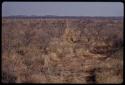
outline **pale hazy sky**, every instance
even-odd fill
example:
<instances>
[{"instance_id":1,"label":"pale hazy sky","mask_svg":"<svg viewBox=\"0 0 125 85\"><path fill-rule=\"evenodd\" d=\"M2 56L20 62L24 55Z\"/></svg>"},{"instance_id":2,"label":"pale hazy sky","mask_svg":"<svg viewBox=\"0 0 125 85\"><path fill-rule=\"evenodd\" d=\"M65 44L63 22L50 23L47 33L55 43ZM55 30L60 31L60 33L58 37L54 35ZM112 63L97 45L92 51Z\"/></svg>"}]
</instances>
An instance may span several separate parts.
<instances>
[{"instance_id":1,"label":"pale hazy sky","mask_svg":"<svg viewBox=\"0 0 125 85\"><path fill-rule=\"evenodd\" d=\"M28 15L26 16L36 15L40 16L49 15L66 16L123 16L123 3L119 2L3 2L2 5L2 16L20 15Z\"/></svg>"}]
</instances>

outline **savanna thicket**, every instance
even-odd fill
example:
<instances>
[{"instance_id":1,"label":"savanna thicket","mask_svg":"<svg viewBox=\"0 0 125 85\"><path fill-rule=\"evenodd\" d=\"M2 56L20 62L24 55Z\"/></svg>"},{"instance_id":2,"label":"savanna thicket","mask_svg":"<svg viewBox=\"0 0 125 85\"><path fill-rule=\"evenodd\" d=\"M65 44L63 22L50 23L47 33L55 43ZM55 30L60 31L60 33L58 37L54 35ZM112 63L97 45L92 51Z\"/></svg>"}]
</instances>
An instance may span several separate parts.
<instances>
[{"instance_id":1,"label":"savanna thicket","mask_svg":"<svg viewBox=\"0 0 125 85\"><path fill-rule=\"evenodd\" d=\"M94 19L89 18L83 19L2 19L2 82L7 83L122 83L123 81L123 19L117 20L110 18L99 19L93 18Z\"/></svg>"}]
</instances>

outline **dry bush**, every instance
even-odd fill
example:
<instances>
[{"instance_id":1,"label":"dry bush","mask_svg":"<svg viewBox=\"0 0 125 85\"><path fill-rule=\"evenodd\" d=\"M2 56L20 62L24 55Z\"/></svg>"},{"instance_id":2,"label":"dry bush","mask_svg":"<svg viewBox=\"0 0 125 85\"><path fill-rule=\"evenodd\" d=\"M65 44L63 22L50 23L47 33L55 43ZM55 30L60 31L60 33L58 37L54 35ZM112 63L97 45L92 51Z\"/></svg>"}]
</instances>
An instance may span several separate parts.
<instances>
[{"instance_id":1,"label":"dry bush","mask_svg":"<svg viewBox=\"0 0 125 85\"><path fill-rule=\"evenodd\" d=\"M106 18L102 19L96 18L86 18L82 19L61 19L63 20L52 19L54 20L48 19L2 19L2 82L5 83L85 83L83 84L90 83L122 83L123 81L123 24L122 20L116 22L111 18Z\"/></svg>"}]
</instances>

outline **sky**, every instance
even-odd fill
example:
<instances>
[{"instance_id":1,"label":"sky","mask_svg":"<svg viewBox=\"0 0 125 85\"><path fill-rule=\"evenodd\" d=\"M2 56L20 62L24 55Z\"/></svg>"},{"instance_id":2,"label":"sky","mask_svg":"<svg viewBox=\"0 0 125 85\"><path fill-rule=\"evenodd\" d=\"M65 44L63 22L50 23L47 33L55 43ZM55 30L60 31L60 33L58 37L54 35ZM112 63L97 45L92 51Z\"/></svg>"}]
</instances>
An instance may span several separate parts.
<instances>
[{"instance_id":1,"label":"sky","mask_svg":"<svg viewBox=\"0 0 125 85\"><path fill-rule=\"evenodd\" d=\"M123 16L123 3L119 2L3 2L2 5L2 16L8 16L23 15L30 16L34 15L39 16L51 15L62 16Z\"/></svg>"}]
</instances>

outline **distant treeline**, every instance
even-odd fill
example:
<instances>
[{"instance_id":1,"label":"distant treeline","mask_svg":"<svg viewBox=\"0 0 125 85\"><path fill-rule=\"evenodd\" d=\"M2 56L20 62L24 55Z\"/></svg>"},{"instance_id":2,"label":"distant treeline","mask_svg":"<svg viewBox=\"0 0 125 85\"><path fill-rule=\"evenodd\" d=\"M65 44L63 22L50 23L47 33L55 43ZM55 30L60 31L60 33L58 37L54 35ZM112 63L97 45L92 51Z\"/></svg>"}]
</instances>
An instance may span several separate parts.
<instances>
[{"instance_id":1,"label":"distant treeline","mask_svg":"<svg viewBox=\"0 0 125 85\"><path fill-rule=\"evenodd\" d=\"M9 19L7 18L12 19L10 18L15 19L86 19L90 18L93 19L91 18L96 19L106 19L106 18L118 20L121 19L122 19L124 18L120 16L118 17L106 17L98 16L100 17L94 16L96 17L92 16L93 17L89 16L5 16L1 17L4 18Z\"/></svg>"}]
</instances>

